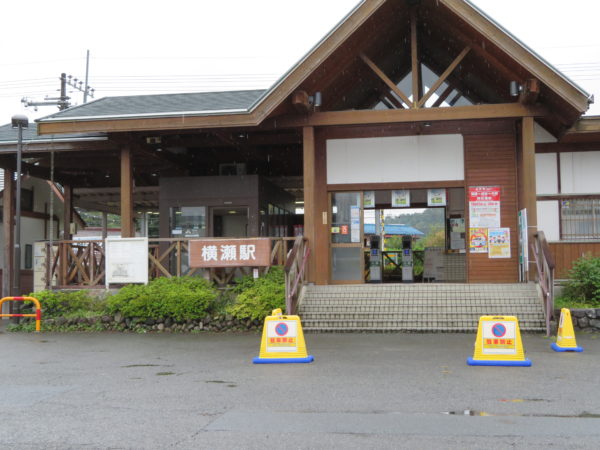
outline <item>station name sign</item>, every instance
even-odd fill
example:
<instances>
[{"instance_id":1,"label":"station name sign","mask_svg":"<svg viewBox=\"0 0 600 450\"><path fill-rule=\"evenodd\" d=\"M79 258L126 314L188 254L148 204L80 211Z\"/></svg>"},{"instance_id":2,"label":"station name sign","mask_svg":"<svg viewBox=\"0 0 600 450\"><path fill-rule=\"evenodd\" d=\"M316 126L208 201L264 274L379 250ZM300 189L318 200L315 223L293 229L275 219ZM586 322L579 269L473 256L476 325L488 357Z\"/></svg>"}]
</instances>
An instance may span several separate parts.
<instances>
[{"instance_id":1,"label":"station name sign","mask_svg":"<svg viewBox=\"0 0 600 450\"><path fill-rule=\"evenodd\" d=\"M248 266L253 267L263 267L271 265L271 240L268 238L256 238L254 239L202 239L189 241L189 266L192 268L209 268L232 267Z\"/></svg>"}]
</instances>

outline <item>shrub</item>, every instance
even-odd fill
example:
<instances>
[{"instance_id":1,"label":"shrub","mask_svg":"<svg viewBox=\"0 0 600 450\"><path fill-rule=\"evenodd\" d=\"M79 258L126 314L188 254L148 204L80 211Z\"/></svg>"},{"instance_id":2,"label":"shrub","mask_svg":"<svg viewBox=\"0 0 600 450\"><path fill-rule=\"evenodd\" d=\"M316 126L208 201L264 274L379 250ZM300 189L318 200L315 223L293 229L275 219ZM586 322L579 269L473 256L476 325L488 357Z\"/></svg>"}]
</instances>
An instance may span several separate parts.
<instances>
[{"instance_id":1,"label":"shrub","mask_svg":"<svg viewBox=\"0 0 600 450\"><path fill-rule=\"evenodd\" d=\"M266 275L255 280L252 276L246 276L239 281L234 290L237 295L235 303L227 308L227 312L239 319L255 319L262 320L271 313L273 309L280 308L285 309L285 276L282 267L272 267Z\"/></svg>"},{"instance_id":2,"label":"shrub","mask_svg":"<svg viewBox=\"0 0 600 450\"><path fill-rule=\"evenodd\" d=\"M593 307L600 307L600 257L585 256L575 261L569 274L570 279L564 286L561 296L563 300L587 304Z\"/></svg>"},{"instance_id":3,"label":"shrub","mask_svg":"<svg viewBox=\"0 0 600 450\"><path fill-rule=\"evenodd\" d=\"M177 321L200 319L206 316L207 310L213 305L218 293L211 283L204 279L199 277L186 276L169 278L163 277L151 281L146 285L128 285L124 287L116 294L108 298L107 303L108 312L112 314L119 312L125 317L142 319L155 318L170 318Z\"/></svg>"},{"instance_id":4,"label":"shrub","mask_svg":"<svg viewBox=\"0 0 600 450\"><path fill-rule=\"evenodd\" d=\"M46 290L29 294L29 296L36 298L40 301L43 315L43 318L68 317L87 316L90 311L99 312L104 308L104 302L93 298L85 291L56 291ZM25 303L27 309L33 308L33 303Z\"/></svg>"}]
</instances>

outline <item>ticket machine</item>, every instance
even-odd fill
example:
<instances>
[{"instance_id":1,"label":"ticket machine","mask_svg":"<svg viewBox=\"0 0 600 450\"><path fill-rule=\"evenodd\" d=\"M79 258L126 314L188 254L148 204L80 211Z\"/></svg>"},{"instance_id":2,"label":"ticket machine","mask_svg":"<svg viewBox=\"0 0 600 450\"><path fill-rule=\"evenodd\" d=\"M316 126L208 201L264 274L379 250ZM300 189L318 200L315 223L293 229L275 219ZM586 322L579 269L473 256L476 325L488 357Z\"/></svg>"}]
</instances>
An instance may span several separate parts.
<instances>
[{"instance_id":1,"label":"ticket machine","mask_svg":"<svg viewBox=\"0 0 600 450\"><path fill-rule=\"evenodd\" d=\"M402 238L402 282L414 282L413 271L413 259L412 240L412 236L408 235L404 235Z\"/></svg>"},{"instance_id":2,"label":"ticket machine","mask_svg":"<svg viewBox=\"0 0 600 450\"><path fill-rule=\"evenodd\" d=\"M382 262L381 245L381 241L380 236L376 235L372 235L370 238L369 267L369 271L370 275L369 280L371 282L382 282Z\"/></svg>"}]
</instances>

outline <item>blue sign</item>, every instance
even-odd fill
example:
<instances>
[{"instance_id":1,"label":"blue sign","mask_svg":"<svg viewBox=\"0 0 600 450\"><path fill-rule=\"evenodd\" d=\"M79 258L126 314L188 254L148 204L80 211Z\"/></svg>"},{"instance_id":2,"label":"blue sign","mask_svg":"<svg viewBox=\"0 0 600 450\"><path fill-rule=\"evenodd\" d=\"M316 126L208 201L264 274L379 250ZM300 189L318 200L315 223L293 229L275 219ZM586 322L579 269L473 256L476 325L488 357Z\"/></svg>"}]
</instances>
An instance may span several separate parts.
<instances>
[{"instance_id":1,"label":"blue sign","mask_svg":"<svg viewBox=\"0 0 600 450\"><path fill-rule=\"evenodd\" d=\"M494 336L499 338L503 337L506 333L506 326L501 323L495 323L492 328L492 332Z\"/></svg>"},{"instance_id":2,"label":"blue sign","mask_svg":"<svg viewBox=\"0 0 600 450\"><path fill-rule=\"evenodd\" d=\"M288 327L286 323L280 322L282 323L278 323L275 327L275 331L278 336L285 336L288 332L289 331Z\"/></svg>"}]
</instances>

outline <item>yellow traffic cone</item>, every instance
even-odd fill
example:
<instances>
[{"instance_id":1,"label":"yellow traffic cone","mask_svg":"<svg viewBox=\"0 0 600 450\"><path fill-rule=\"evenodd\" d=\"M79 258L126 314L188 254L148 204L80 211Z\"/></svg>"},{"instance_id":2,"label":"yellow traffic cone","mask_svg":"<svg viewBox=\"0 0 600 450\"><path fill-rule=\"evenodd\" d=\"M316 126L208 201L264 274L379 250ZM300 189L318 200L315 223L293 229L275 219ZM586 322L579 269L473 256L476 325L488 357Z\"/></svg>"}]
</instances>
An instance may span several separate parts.
<instances>
[{"instance_id":1,"label":"yellow traffic cone","mask_svg":"<svg viewBox=\"0 0 600 450\"><path fill-rule=\"evenodd\" d=\"M558 352L567 352L565 351L580 352L584 351L582 347L577 346L570 310L567 308L562 308L560 317L556 343L551 344L552 349Z\"/></svg>"},{"instance_id":2,"label":"yellow traffic cone","mask_svg":"<svg viewBox=\"0 0 600 450\"><path fill-rule=\"evenodd\" d=\"M283 315L281 309L276 309L272 311L272 315L265 318L261 342L260 356L253 358L253 363L258 364L281 363L311 363L314 359L312 355L308 355L301 325L300 318L296 315L291 315L287 316Z\"/></svg>"},{"instance_id":3,"label":"yellow traffic cone","mask_svg":"<svg viewBox=\"0 0 600 450\"><path fill-rule=\"evenodd\" d=\"M520 330L517 317L511 316L481 316L479 322L478 330L474 350L474 356L467 359L467 364L474 366L516 366L527 367L531 366L531 360L525 358L525 354L521 339Z\"/></svg>"}]
</instances>

